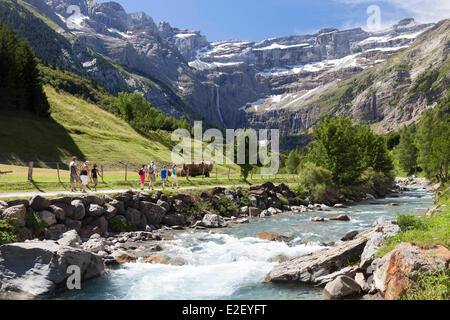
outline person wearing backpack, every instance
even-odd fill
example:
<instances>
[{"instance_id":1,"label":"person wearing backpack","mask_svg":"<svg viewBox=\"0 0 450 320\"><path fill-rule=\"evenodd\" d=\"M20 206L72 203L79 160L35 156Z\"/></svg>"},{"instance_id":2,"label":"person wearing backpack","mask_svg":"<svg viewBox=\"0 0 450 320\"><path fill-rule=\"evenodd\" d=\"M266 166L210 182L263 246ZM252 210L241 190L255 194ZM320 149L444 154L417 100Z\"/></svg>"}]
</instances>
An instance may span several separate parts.
<instances>
[{"instance_id":1,"label":"person wearing backpack","mask_svg":"<svg viewBox=\"0 0 450 320\"><path fill-rule=\"evenodd\" d=\"M154 186L156 181L156 176L157 168L154 162L152 160L152 162L148 167L149 184L149 190L151 185L151 190L154 190Z\"/></svg>"},{"instance_id":2,"label":"person wearing backpack","mask_svg":"<svg viewBox=\"0 0 450 320\"><path fill-rule=\"evenodd\" d=\"M167 178L168 172L165 166L163 166L163 168L161 172L161 178L163 187L162 187L164 191L165 189Z\"/></svg>"},{"instance_id":3,"label":"person wearing backpack","mask_svg":"<svg viewBox=\"0 0 450 320\"><path fill-rule=\"evenodd\" d=\"M147 171L145 163L139 171L139 175L141 184L141 191L144 191L145 186L145 182L147 174Z\"/></svg>"}]
</instances>

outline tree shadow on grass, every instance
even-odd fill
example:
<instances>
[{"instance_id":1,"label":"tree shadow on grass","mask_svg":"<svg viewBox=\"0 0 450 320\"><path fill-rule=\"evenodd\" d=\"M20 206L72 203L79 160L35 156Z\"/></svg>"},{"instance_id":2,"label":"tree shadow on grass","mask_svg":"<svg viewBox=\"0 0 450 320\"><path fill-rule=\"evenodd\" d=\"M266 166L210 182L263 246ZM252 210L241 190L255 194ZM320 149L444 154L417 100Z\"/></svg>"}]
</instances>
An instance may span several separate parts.
<instances>
[{"instance_id":1,"label":"tree shadow on grass","mask_svg":"<svg viewBox=\"0 0 450 320\"><path fill-rule=\"evenodd\" d=\"M30 183L34 185L33 186L40 192L43 193L46 191L42 189L41 189L35 181L31 180Z\"/></svg>"},{"instance_id":2,"label":"tree shadow on grass","mask_svg":"<svg viewBox=\"0 0 450 320\"><path fill-rule=\"evenodd\" d=\"M0 163L23 165L28 165L28 162L33 161L36 167L44 166L45 167L56 168L56 162L67 161L73 156L83 159L84 155L75 143L71 136L69 131L51 118L42 118L23 112L4 113L0 118L0 126L2 129L0 132Z\"/></svg>"}]
</instances>

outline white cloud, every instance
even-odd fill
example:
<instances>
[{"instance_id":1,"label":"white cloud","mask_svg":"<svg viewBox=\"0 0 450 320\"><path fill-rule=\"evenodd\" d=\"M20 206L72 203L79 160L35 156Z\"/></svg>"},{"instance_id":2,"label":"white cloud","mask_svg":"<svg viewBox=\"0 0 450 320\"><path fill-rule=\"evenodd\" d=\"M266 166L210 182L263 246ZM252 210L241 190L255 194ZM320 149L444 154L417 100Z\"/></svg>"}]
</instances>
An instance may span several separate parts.
<instances>
[{"instance_id":1,"label":"white cloud","mask_svg":"<svg viewBox=\"0 0 450 320\"><path fill-rule=\"evenodd\" d=\"M358 4L367 3L368 5L386 3L391 5L402 11L407 15L414 18L420 22L436 22L441 20L450 18L450 1L446 0L374 0L334 0L334 1L347 4Z\"/></svg>"}]
</instances>

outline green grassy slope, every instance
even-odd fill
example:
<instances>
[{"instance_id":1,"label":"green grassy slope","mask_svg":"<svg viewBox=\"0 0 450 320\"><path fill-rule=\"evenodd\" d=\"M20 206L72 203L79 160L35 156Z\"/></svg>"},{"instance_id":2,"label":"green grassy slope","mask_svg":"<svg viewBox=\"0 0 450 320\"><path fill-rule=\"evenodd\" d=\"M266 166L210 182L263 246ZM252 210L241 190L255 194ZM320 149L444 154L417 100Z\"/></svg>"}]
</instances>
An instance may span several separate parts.
<instances>
[{"instance_id":1,"label":"green grassy slope","mask_svg":"<svg viewBox=\"0 0 450 320\"><path fill-rule=\"evenodd\" d=\"M63 92L57 93L51 86L46 86L45 90L51 107L51 119L45 119L23 114L5 114L0 119L0 125L2 129L0 135L0 161L5 162L12 161L16 162L37 161L67 161L73 154L81 158L104 163L111 163L124 160L134 163L147 162L151 159L158 161L170 161L170 137L168 132L154 132L151 140L146 139L137 133L124 121L90 103Z\"/></svg>"}]
</instances>

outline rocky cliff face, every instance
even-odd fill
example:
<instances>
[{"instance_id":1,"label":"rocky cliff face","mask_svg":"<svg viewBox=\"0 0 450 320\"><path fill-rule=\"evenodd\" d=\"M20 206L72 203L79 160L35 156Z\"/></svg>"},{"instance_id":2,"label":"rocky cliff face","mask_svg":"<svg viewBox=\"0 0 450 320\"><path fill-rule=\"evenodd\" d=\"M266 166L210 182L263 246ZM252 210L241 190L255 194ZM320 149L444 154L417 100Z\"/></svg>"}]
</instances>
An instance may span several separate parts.
<instances>
[{"instance_id":1,"label":"rocky cliff face","mask_svg":"<svg viewBox=\"0 0 450 320\"><path fill-rule=\"evenodd\" d=\"M421 34L432 28L433 24L420 24L411 19L406 19L389 29L379 32L367 32L359 28L341 31L333 28L326 28L312 35L301 35L270 39L258 42L233 40L229 41L210 42L198 31L175 28L164 22L156 23L145 13L127 13L120 4L114 2L98 3L88 0L26 0L59 26L66 37L75 37L93 51L111 59L128 73L125 77L128 87L142 92L154 106L173 116L178 116L189 111L191 120L198 119L200 115L221 127L234 128L245 126L282 129L282 135L308 130L324 112L335 111L344 114L353 114L357 120L373 123L381 121L393 121L395 126L411 119L423 110L422 104L417 110L387 117L387 112L379 112L380 102L386 110L387 92L382 95L364 91L352 96L346 91L347 96L340 95L335 106L333 91L341 88L341 83L371 68L385 65L387 59L408 49ZM92 59L83 62L86 72L108 84L108 79L98 74L104 67ZM72 5L80 7L80 12L73 11ZM388 99L391 107L398 99ZM334 100L331 105L324 95ZM448 33L446 28L441 32ZM385 130L392 129L388 125Z\"/></svg>"},{"instance_id":2,"label":"rocky cliff face","mask_svg":"<svg viewBox=\"0 0 450 320\"><path fill-rule=\"evenodd\" d=\"M370 63L352 75L352 69L344 69L339 74L327 72L312 78L303 78L304 83L312 83L309 87L300 88L300 93L292 93L269 97L264 103L256 107L251 108L247 114L250 124L257 127L279 126L285 135L300 131L308 131L315 122L324 114L351 116L358 122L372 124L375 130L381 132L388 132L417 120L425 109L434 107L439 104L448 104L449 63L448 56L449 51L450 21L446 20L438 24L419 36L412 45L387 59L383 59L380 53L373 51L367 52L359 57L375 62L375 66L369 68Z\"/></svg>"}]
</instances>

